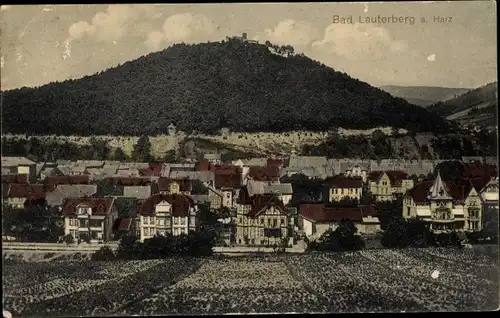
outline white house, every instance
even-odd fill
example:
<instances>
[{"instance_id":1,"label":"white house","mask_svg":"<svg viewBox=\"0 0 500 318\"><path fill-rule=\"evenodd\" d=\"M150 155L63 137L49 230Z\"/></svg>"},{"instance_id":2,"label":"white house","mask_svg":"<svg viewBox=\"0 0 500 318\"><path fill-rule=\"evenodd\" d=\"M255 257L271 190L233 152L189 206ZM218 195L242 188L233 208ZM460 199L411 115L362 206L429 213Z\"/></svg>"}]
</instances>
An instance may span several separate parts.
<instances>
[{"instance_id":1,"label":"white house","mask_svg":"<svg viewBox=\"0 0 500 318\"><path fill-rule=\"evenodd\" d=\"M188 233L195 230L197 226L197 207L189 196L182 194L155 194L147 199L140 207L139 219L140 237L141 242L156 235L163 235L169 233L175 236Z\"/></svg>"}]
</instances>

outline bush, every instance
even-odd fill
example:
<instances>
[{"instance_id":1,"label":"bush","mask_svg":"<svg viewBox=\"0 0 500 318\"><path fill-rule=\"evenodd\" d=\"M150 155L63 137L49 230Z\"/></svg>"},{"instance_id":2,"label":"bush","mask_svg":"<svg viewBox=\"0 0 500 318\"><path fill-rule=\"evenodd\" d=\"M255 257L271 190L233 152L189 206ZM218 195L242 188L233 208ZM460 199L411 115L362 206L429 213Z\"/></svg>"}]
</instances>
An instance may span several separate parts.
<instances>
[{"instance_id":1,"label":"bush","mask_svg":"<svg viewBox=\"0 0 500 318\"><path fill-rule=\"evenodd\" d=\"M99 249L99 250L92 254L91 259L93 261L109 261L117 259L114 253L109 246L104 246Z\"/></svg>"},{"instance_id":2,"label":"bush","mask_svg":"<svg viewBox=\"0 0 500 318\"><path fill-rule=\"evenodd\" d=\"M74 244L75 241L72 235L70 234L68 234L63 237L63 239L64 243L69 244L67 245Z\"/></svg>"}]
</instances>

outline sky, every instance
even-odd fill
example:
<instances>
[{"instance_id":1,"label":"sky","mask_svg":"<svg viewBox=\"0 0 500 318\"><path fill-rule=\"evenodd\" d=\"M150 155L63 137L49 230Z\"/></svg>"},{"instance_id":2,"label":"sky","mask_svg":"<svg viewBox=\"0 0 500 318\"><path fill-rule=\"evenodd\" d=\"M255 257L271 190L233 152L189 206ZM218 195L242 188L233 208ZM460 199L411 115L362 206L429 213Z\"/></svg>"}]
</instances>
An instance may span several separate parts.
<instances>
[{"instance_id":1,"label":"sky","mask_svg":"<svg viewBox=\"0 0 500 318\"><path fill-rule=\"evenodd\" d=\"M5 5L0 8L1 89L6 90L15 88L40 86L52 82L78 78L93 74L149 53L162 50L175 43L196 43L220 40L246 32L249 38L263 43L267 40L274 44L292 45L296 50L337 70L375 86L388 85L456 87L461 88L474 88L497 80L496 5L493 1L428 2L369 3L294 3L198 4L194 5L166 4L66 5ZM397 22L373 20L368 23L359 23L378 16L400 18ZM351 15L352 23L339 23ZM435 21L435 17L444 17Z\"/></svg>"}]
</instances>

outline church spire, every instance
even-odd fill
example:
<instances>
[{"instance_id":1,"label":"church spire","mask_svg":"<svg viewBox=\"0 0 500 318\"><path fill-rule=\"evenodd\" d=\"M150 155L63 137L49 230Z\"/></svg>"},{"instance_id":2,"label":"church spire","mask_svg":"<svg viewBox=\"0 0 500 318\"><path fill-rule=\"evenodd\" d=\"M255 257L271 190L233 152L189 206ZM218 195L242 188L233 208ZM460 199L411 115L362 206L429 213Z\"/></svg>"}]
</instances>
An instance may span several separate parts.
<instances>
[{"instance_id":1,"label":"church spire","mask_svg":"<svg viewBox=\"0 0 500 318\"><path fill-rule=\"evenodd\" d=\"M443 181L439 170L436 178L432 186L429 191L429 199L440 200L451 200L452 198L449 194L446 184Z\"/></svg>"}]
</instances>

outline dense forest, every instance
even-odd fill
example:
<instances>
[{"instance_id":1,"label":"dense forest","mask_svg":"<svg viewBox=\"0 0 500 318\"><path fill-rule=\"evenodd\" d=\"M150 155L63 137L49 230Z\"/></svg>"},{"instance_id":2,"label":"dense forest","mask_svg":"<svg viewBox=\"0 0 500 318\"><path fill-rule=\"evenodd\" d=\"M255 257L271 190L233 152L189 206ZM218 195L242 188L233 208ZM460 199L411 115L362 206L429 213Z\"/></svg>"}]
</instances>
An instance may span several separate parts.
<instances>
[{"instance_id":1,"label":"dense forest","mask_svg":"<svg viewBox=\"0 0 500 318\"><path fill-rule=\"evenodd\" d=\"M114 135L153 135L165 133L169 124L174 123L178 129L190 133L194 131L213 133L223 127L239 132L302 130L324 131L334 127L362 129L384 126L392 126L418 132L447 132L454 128L453 124L438 115L421 108L326 66L301 54L295 54L290 46L277 47L269 43L263 45L232 40L191 45L177 44L165 50L151 54L84 78L52 83L36 88L23 88L2 92L3 122L3 132L39 134L80 135L109 134Z\"/></svg>"},{"instance_id":2,"label":"dense forest","mask_svg":"<svg viewBox=\"0 0 500 318\"><path fill-rule=\"evenodd\" d=\"M493 82L458 96L452 99L437 103L428 107L427 110L434 112L443 116L448 116L461 111L479 106L484 106L489 105L487 107L491 110L498 108L497 95L498 91L497 82Z\"/></svg>"}]
</instances>

